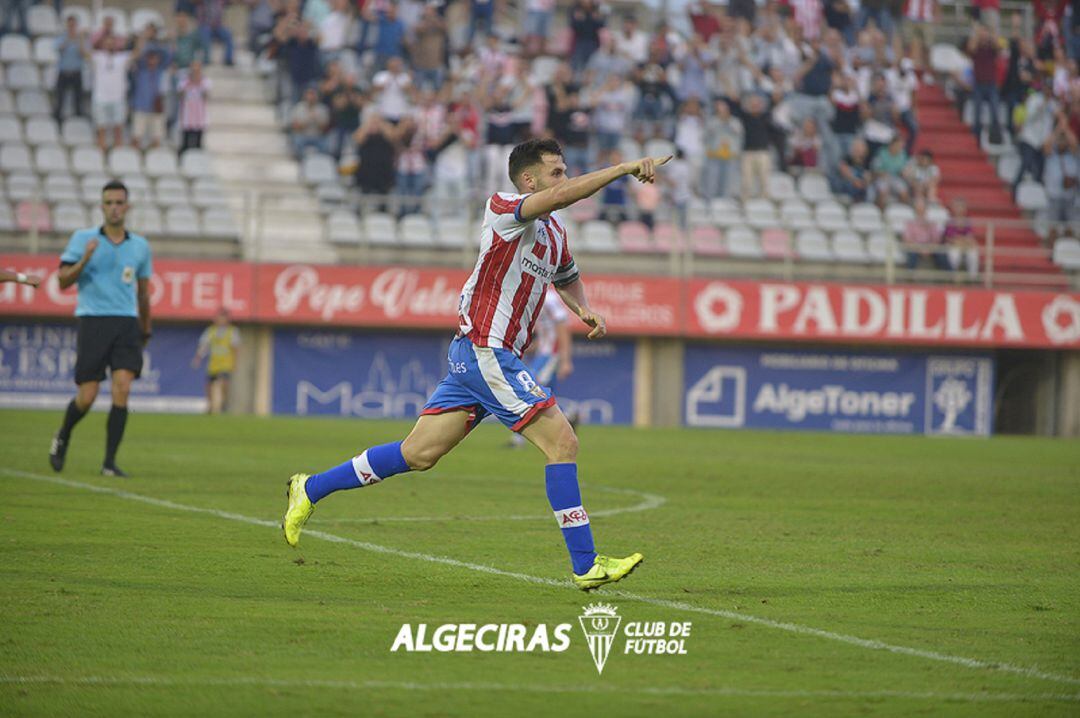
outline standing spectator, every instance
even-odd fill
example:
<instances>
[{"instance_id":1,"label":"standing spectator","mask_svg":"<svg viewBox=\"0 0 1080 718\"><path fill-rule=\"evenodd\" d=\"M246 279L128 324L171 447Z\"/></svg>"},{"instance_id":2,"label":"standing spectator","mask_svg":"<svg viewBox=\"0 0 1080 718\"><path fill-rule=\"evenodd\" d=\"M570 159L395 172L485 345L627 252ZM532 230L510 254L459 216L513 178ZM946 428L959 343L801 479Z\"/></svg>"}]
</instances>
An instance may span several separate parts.
<instances>
[{"instance_id":1,"label":"standing spectator","mask_svg":"<svg viewBox=\"0 0 1080 718\"><path fill-rule=\"evenodd\" d=\"M309 25L294 18L279 26L276 32L279 41L283 43L283 50L292 86L292 102L299 101L305 88L318 80L321 72L318 46L311 34Z\"/></svg>"},{"instance_id":2,"label":"standing spectator","mask_svg":"<svg viewBox=\"0 0 1080 718\"><path fill-rule=\"evenodd\" d=\"M871 89L865 108L866 119L863 134L867 142L871 157L876 157L879 150L890 143L896 138L898 133L896 127L899 116L896 106L891 94L887 88L887 82L884 75L878 74L873 77Z\"/></svg>"},{"instance_id":3,"label":"standing spectator","mask_svg":"<svg viewBox=\"0 0 1080 718\"><path fill-rule=\"evenodd\" d=\"M220 41L224 46L225 54L224 61L227 66L232 66L234 62L234 46L231 30L224 24L225 0L196 0L196 16L204 47L203 64L210 64L210 53L213 42Z\"/></svg>"},{"instance_id":4,"label":"standing spectator","mask_svg":"<svg viewBox=\"0 0 1080 718\"><path fill-rule=\"evenodd\" d=\"M210 80L203 75L202 63L196 59L191 65L189 71L179 84L180 107L180 125L182 133L182 141L178 154L182 155L188 149L201 148L203 135L207 126L208 117L207 106L211 84Z\"/></svg>"},{"instance_id":5,"label":"standing spectator","mask_svg":"<svg viewBox=\"0 0 1080 718\"><path fill-rule=\"evenodd\" d=\"M742 187L742 196L744 200L753 197L767 197L767 181L772 169L772 161L770 147L774 128L770 117L767 113L765 99L754 93L747 101L745 110L738 108L737 114L744 128L744 146L741 163Z\"/></svg>"},{"instance_id":6,"label":"standing spectator","mask_svg":"<svg viewBox=\"0 0 1080 718\"><path fill-rule=\"evenodd\" d=\"M822 0L788 0L792 9L792 18L802 31L803 41L812 42L820 39L824 17L823 12Z\"/></svg>"},{"instance_id":7,"label":"standing spectator","mask_svg":"<svg viewBox=\"0 0 1080 718\"><path fill-rule=\"evenodd\" d=\"M331 10L322 20L318 26L318 41L321 63L324 67L332 61L337 60L346 46L349 32L352 21L352 16L348 4L348 0L332 0Z\"/></svg>"},{"instance_id":8,"label":"standing spectator","mask_svg":"<svg viewBox=\"0 0 1080 718\"><path fill-rule=\"evenodd\" d=\"M906 24L905 29L909 29L912 42L912 54L919 68L924 70L929 67L929 52L935 42L935 25L938 21L938 8L939 0L908 0L905 14ZM932 79L932 74L928 73L927 77Z\"/></svg>"},{"instance_id":9,"label":"standing spectator","mask_svg":"<svg viewBox=\"0 0 1080 718\"><path fill-rule=\"evenodd\" d=\"M853 8L849 0L824 0L824 16L826 25L840 33L849 47L855 44L856 19Z\"/></svg>"},{"instance_id":10,"label":"standing spectator","mask_svg":"<svg viewBox=\"0 0 1080 718\"><path fill-rule=\"evenodd\" d=\"M1067 24L1067 40L1069 43L1069 51L1070 55L1075 61L1080 62L1080 0L1070 0L1070 10L1069 14L1070 18Z\"/></svg>"},{"instance_id":11,"label":"standing spectator","mask_svg":"<svg viewBox=\"0 0 1080 718\"><path fill-rule=\"evenodd\" d=\"M375 47L376 69L381 70L387 67L391 58L403 58L405 46L405 25L398 16L396 3L390 2L377 15L377 31Z\"/></svg>"},{"instance_id":12,"label":"standing spectator","mask_svg":"<svg viewBox=\"0 0 1080 718\"><path fill-rule=\"evenodd\" d=\"M467 43L472 46L476 33L486 37L492 33L493 28L495 4L494 0L471 0L471 19Z\"/></svg>"},{"instance_id":13,"label":"standing spectator","mask_svg":"<svg viewBox=\"0 0 1080 718\"><path fill-rule=\"evenodd\" d=\"M394 135L394 127L374 113L363 123L354 136L357 152L358 166L354 181L363 194L384 196L390 194L393 189L397 173L388 172L387 168L395 166L395 151L392 139Z\"/></svg>"},{"instance_id":14,"label":"standing spectator","mask_svg":"<svg viewBox=\"0 0 1080 718\"><path fill-rule=\"evenodd\" d=\"M132 144L137 148L142 147L144 138L148 147L157 147L163 142L165 134L165 97L163 89L167 79L162 53L158 48L151 48L143 51L135 63L134 84L131 101L133 114L132 121Z\"/></svg>"},{"instance_id":15,"label":"standing spectator","mask_svg":"<svg viewBox=\"0 0 1080 718\"><path fill-rule=\"evenodd\" d=\"M857 138L852 141L849 153L838 165L836 171L830 178L830 185L834 193L845 196L853 202L861 202L866 201L871 182L871 175L869 167L869 156L867 143L862 138Z\"/></svg>"},{"instance_id":16,"label":"standing spectator","mask_svg":"<svg viewBox=\"0 0 1080 718\"><path fill-rule=\"evenodd\" d=\"M807 169L817 169L820 163L822 143L817 131L816 124L812 118L806 118L801 125L791 137L789 147L791 156L788 163L792 166Z\"/></svg>"},{"instance_id":17,"label":"standing spectator","mask_svg":"<svg viewBox=\"0 0 1080 718\"><path fill-rule=\"evenodd\" d=\"M248 50L257 56L265 49L270 42L276 22L275 11L276 0L243 0L250 8L247 25L248 39Z\"/></svg>"},{"instance_id":18,"label":"standing spectator","mask_svg":"<svg viewBox=\"0 0 1080 718\"><path fill-rule=\"evenodd\" d=\"M674 138L674 143L683 153L690 167L694 186L697 187L703 172L706 157L705 136L705 123L701 103L695 98L691 98L684 103L680 110L677 120Z\"/></svg>"},{"instance_id":19,"label":"standing spectator","mask_svg":"<svg viewBox=\"0 0 1080 718\"><path fill-rule=\"evenodd\" d=\"M358 90L352 86L348 86L341 91L334 93L331 98L331 129L329 151L339 162L345 150L350 139L359 127L361 112L363 108L363 100Z\"/></svg>"},{"instance_id":20,"label":"standing spectator","mask_svg":"<svg viewBox=\"0 0 1080 718\"><path fill-rule=\"evenodd\" d=\"M1011 138L1016 142L1016 107L1023 104L1036 74L1034 48L1029 38L1023 36L1021 20L1019 15L1015 14L1012 17L1012 35L1009 41L1009 57L1005 77L1001 88L1002 98L1006 106L1006 124Z\"/></svg>"},{"instance_id":21,"label":"standing spectator","mask_svg":"<svg viewBox=\"0 0 1080 718\"><path fill-rule=\"evenodd\" d=\"M677 148L675 158L668 164L668 170L662 177L662 183L666 193L668 202L674 211L677 224L680 229L685 231L688 226L688 205L693 198L692 183L693 174L691 166L686 160L683 151Z\"/></svg>"},{"instance_id":22,"label":"standing spectator","mask_svg":"<svg viewBox=\"0 0 1080 718\"><path fill-rule=\"evenodd\" d=\"M997 82L997 67L998 47L995 34L983 24L977 24L968 40L966 48L972 59L974 76L973 100L974 110L973 131L977 140L981 141L982 121L982 107L984 103L988 106L991 122L990 143L1000 144L1002 136L998 114L1000 104Z\"/></svg>"},{"instance_id":23,"label":"standing spectator","mask_svg":"<svg viewBox=\"0 0 1080 718\"><path fill-rule=\"evenodd\" d=\"M656 183L630 183L631 193L638 211L638 218L650 231L654 228L656 211L662 199L662 192Z\"/></svg>"},{"instance_id":24,"label":"standing spectator","mask_svg":"<svg viewBox=\"0 0 1080 718\"><path fill-rule=\"evenodd\" d=\"M610 75L605 83L596 94L592 120L597 151L605 154L618 147L619 141L626 131L634 99L632 87L619 76Z\"/></svg>"},{"instance_id":25,"label":"standing spectator","mask_svg":"<svg viewBox=\"0 0 1080 718\"><path fill-rule=\"evenodd\" d=\"M191 16L182 12L178 12L175 17L176 26L175 37L175 47L172 60L177 70L187 70L194 60L204 57L208 52L208 46L204 43L203 38L198 29L191 24Z\"/></svg>"},{"instance_id":26,"label":"standing spectator","mask_svg":"<svg viewBox=\"0 0 1080 718\"><path fill-rule=\"evenodd\" d=\"M635 118L642 133L647 137L667 134L666 124L678 102L673 89L668 82L665 71L659 64L651 63L640 69L634 77L638 96L638 102L635 112Z\"/></svg>"},{"instance_id":27,"label":"standing spectator","mask_svg":"<svg viewBox=\"0 0 1080 718\"><path fill-rule=\"evenodd\" d=\"M396 168L397 174L396 191L401 199L397 218L420 211L420 200L427 186L427 162L423 149L422 139L416 122L411 116L403 119L396 129L396 137L399 150L397 156Z\"/></svg>"},{"instance_id":28,"label":"standing spectator","mask_svg":"<svg viewBox=\"0 0 1080 718\"><path fill-rule=\"evenodd\" d=\"M92 57L94 80L92 91L92 104L94 121L97 127L98 145L103 152L109 147L106 139L109 129L113 131L113 148L122 145L124 127L127 117L128 68L131 61L131 53L123 49L126 44L123 38L116 36L109 39L104 47L93 52Z\"/></svg>"},{"instance_id":29,"label":"standing spectator","mask_svg":"<svg viewBox=\"0 0 1080 718\"><path fill-rule=\"evenodd\" d=\"M918 87L919 83L915 70L914 62L908 58L902 58L898 66L894 65L888 72L887 78L900 120L907 132L907 138L905 144L905 150L909 156L912 153L919 129L914 113L913 94Z\"/></svg>"},{"instance_id":30,"label":"standing spectator","mask_svg":"<svg viewBox=\"0 0 1080 718\"><path fill-rule=\"evenodd\" d=\"M429 87L437 91L442 87L446 72L446 59L449 46L449 37L445 21L432 4L426 4L421 19L414 28L409 46L412 63L416 76L417 85L421 87Z\"/></svg>"},{"instance_id":31,"label":"standing spectator","mask_svg":"<svg viewBox=\"0 0 1080 718\"><path fill-rule=\"evenodd\" d=\"M74 115L83 116L82 100L83 86L82 74L89 51L86 32L79 29L77 18L72 14L66 19L66 33L56 39L56 44L58 59L54 114L58 123L62 120L66 96L70 93L74 100Z\"/></svg>"},{"instance_id":32,"label":"standing spectator","mask_svg":"<svg viewBox=\"0 0 1080 718\"><path fill-rule=\"evenodd\" d=\"M937 191L940 180L940 170L933 160L933 155L930 150L924 149L914 158L909 161L903 175L911 188L913 197L925 199L929 203L938 203Z\"/></svg>"},{"instance_id":33,"label":"standing spectator","mask_svg":"<svg viewBox=\"0 0 1080 718\"><path fill-rule=\"evenodd\" d=\"M1049 220L1056 225L1053 230L1056 235L1061 225L1077 220L1080 206L1080 155L1078 155L1078 139L1072 132L1065 120L1064 113L1059 113L1059 120L1055 129L1046 144L1046 159L1043 177L1045 189L1049 203Z\"/></svg>"},{"instance_id":34,"label":"standing spectator","mask_svg":"<svg viewBox=\"0 0 1080 718\"><path fill-rule=\"evenodd\" d=\"M996 35L1000 34L1000 12L1001 0L972 0L973 17L986 26Z\"/></svg>"},{"instance_id":35,"label":"standing spectator","mask_svg":"<svg viewBox=\"0 0 1080 718\"><path fill-rule=\"evenodd\" d=\"M593 88L601 87L610 75L615 75L622 77L627 76L632 68L631 63L623 56L615 51L615 37L606 31L601 34L600 47L592 54L584 70L588 85Z\"/></svg>"},{"instance_id":36,"label":"standing spectator","mask_svg":"<svg viewBox=\"0 0 1080 718\"><path fill-rule=\"evenodd\" d=\"M543 52L545 39L550 35L551 21L555 6L555 0L529 0L526 7L527 11L524 30L526 55L532 56Z\"/></svg>"},{"instance_id":37,"label":"standing spectator","mask_svg":"<svg viewBox=\"0 0 1080 718\"><path fill-rule=\"evenodd\" d=\"M834 111L834 117L832 121L832 128L838 144L838 151L841 157L846 156L850 150L851 144L860 130L864 111L869 115L869 109L864 107L862 100L857 90L855 77L851 75L842 75L837 73L837 79L833 84L833 89L830 97Z\"/></svg>"},{"instance_id":38,"label":"standing spectator","mask_svg":"<svg viewBox=\"0 0 1080 718\"><path fill-rule=\"evenodd\" d=\"M1041 83L1036 85L1024 104L1024 123L1018 134L1021 165L1013 182L1012 189L1014 197L1025 173L1030 172L1033 179L1037 182L1041 182L1043 177L1044 159L1043 150L1053 131L1055 106L1049 97L1046 85Z\"/></svg>"},{"instance_id":39,"label":"standing spectator","mask_svg":"<svg viewBox=\"0 0 1080 718\"><path fill-rule=\"evenodd\" d=\"M738 119L732 116L728 103L724 99L715 101L715 115L706 122L706 150L707 156L703 181L704 193L707 198L730 197L731 180L743 146L744 129Z\"/></svg>"},{"instance_id":40,"label":"standing spectator","mask_svg":"<svg viewBox=\"0 0 1080 718\"><path fill-rule=\"evenodd\" d=\"M609 222L617 224L627 219L629 176L624 175L603 188L600 197L600 217ZM606 158L600 157L600 163L610 166L615 166L622 162L622 156L618 149L611 151Z\"/></svg>"},{"instance_id":41,"label":"standing spectator","mask_svg":"<svg viewBox=\"0 0 1080 718\"><path fill-rule=\"evenodd\" d=\"M600 31L604 28L605 22L600 10L593 0L575 0L574 4L569 11L569 24L574 36L571 62L575 71L581 71L586 65L593 53L600 47Z\"/></svg>"},{"instance_id":42,"label":"standing spectator","mask_svg":"<svg viewBox=\"0 0 1080 718\"><path fill-rule=\"evenodd\" d=\"M395 125L406 115L410 108L410 97L413 86L411 75L405 66L401 57L393 56L388 59L386 69L376 74L373 79L372 84L375 91L375 104L377 111L382 118Z\"/></svg>"},{"instance_id":43,"label":"standing spectator","mask_svg":"<svg viewBox=\"0 0 1080 718\"><path fill-rule=\"evenodd\" d=\"M948 259L941 245L941 233L939 229L926 215L927 207L925 200L919 199L914 202L915 217L906 222L903 233L906 256L905 264L908 269L915 269L919 264L921 260L927 258L931 259L934 267L944 270L951 269Z\"/></svg>"},{"instance_id":44,"label":"standing spectator","mask_svg":"<svg viewBox=\"0 0 1080 718\"><path fill-rule=\"evenodd\" d=\"M562 147L568 175L572 177L578 176L587 172L589 131L591 121L588 107L582 102L579 85L573 81L573 73L568 63L564 62L557 67L553 80L546 88L549 112L547 126Z\"/></svg>"},{"instance_id":45,"label":"standing spectator","mask_svg":"<svg viewBox=\"0 0 1080 718\"><path fill-rule=\"evenodd\" d=\"M222 414L226 409L229 379L235 368L241 342L239 329L231 323L227 310L222 307L215 316L214 323L204 330L199 340L197 350L191 363L193 369L201 366L203 359L208 356L206 384L207 414Z\"/></svg>"},{"instance_id":46,"label":"standing spectator","mask_svg":"<svg viewBox=\"0 0 1080 718\"><path fill-rule=\"evenodd\" d=\"M324 153L327 151L325 135L329 127L330 121L329 113L325 105L319 102L318 91L313 87L308 87L304 92L302 100L294 106L290 112L289 119L291 133L290 137L295 157L300 161L303 157L305 152L309 147L314 148L316 152Z\"/></svg>"},{"instance_id":47,"label":"standing spectator","mask_svg":"<svg viewBox=\"0 0 1080 718\"><path fill-rule=\"evenodd\" d=\"M0 25L0 36L12 32L28 36L27 12L32 3L32 0L5 0L2 7L3 17L3 21Z\"/></svg>"},{"instance_id":48,"label":"standing spectator","mask_svg":"<svg viewBox=\"0 0 1080 718\"><path fill-rule=\"evenodd\" d=\"M965 200L958 198L951 203L951 215L944 228L943 238L949 263L954 272L959 272L965 264L969 279L973 281L977 278L979 266L979 249L978 244L971 220L967 216L967 206Z\"/></svg>"},{"instance_id":49,"label":"standing spectator","mask_svg":"<svg viewBox=\"0 0 1080 718\"><path fill-rule=\"evenodd\" d=\"M844 51L837 31L829 29L826 34L826 42L819 43L815 41L810 44L802 66L797 69L794 79L797 90L790 99L791 114L790 121L795 126L801 125L808 118L813 120L822 141L823 151L829 165L834 164L839 154L836 140L831 128L834 112L830 97L834 69L841 66Z\"/></svg>"},{"instance_id":50,"label":"standing spectator","mask_svg":"<svg viewBox=\"0 0 1080 718\"><path fill-rule=\"evenodd\" d=\"M909 159L904 147L902 138L898 134L889 145L880 149L874 158L871 167L876 176L874 184L874 198L883 209L893 199L906 203L910 200L910 192L903 175Z\"/></svg>"},{"instance_id":51,"label":"standing spectator","mask_svg":"<svg viewBox=\"0 0 1080 718\"><path fill-rule=\"evenodd\" d=\"M859 30L863 29L872 21L877 28L887 36L891 37L893 30L893 22L890 10L890 0L861 0L859 16Z\"/></svg>"},{"instance_id":52,"label":"standing spectator","mask_svg":"<svg viewBox=\"0 0 1080 718\"><path fill-rule=\"evenodd\" d=\"M616 37L615 47L618 52L635 66L641 65L647 62L648 58L649 44L648 34L639 28L637 17L631 14L623 17L621 27Z\"/></svg>"},{"instance_id":53,"label":"standing spectator","mask_svg":"<svg viewBox=\"0 0 1080 718\"><path fill-rule=\"evenodd\" d=\"M102 26L91 35L91 45L93 50L108 50L112 45L112 40L116 37L114 16L107 15L102 18Z\"/></svg>"}]
</instances>

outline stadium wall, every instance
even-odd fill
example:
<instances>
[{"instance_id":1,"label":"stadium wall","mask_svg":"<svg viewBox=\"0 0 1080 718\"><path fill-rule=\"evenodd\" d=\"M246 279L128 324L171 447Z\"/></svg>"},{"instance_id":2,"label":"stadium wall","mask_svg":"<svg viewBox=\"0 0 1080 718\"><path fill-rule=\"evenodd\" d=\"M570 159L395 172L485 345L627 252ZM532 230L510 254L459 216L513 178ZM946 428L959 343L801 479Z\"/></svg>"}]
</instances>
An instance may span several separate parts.
<instances>
[{"instance_id":1,"label":"stadium wall","mask_svg":"<svg viewBox=\"0 0 1080 718\"><path fill-rule=\"evenodd\" d=\"M906 285L856 285L591 274L587 281L593 306L606 315L613 333L606 343L575 343L576 373L559 388L560 400L579 406L593 423L928 433L988 433L994 430L1068 436L1080 434L1080 294L1000 291ZM350 267L163 260L156 262L152 295L157 332L148 350L149 369L137 407L194 411L203 408L201 375L189 365L199 330L224 306L241 326L244 347L231 389L233 411L408 418L443 374L442 357L454 327L458 293L465 271L409 267ZM74 335L71 321L75 292L61 292L54 281L55 259L44 255L0 255L0 265L49 277L40 290L8 284L0 287L0 404L52 407L69 394Z\"/></svg>"}]
</instances>

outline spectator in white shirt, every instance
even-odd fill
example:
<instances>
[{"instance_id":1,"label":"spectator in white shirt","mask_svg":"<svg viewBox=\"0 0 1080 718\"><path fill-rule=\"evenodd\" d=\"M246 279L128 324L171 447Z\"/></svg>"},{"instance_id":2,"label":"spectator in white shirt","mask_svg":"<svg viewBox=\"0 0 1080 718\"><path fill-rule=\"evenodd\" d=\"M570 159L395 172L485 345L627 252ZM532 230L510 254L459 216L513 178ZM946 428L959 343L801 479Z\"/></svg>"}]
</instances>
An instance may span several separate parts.
<instances>
[{"instance_id":1,"label":"spectator in white shirt","mask_svg":"<svg viewBox=\"0 0 1080 718\"><path fill-rule=\"evenodd\" d=\"M377 93L375 103L378 114L396 125L408 112L410 108L410 97L412 90L412 83L411 76L400 57L392 57L387 60L387 69L376 74L373 80L373 86Z\"/></svg>"},{"instance_id":2,"label":"spectator in white shirt","mask_svg":"<svg viewBox=\"0 0 1080 718\"><path fill-rule=\"evenodd\" d=\"M94 75L92 95L92 111L97 130L99 146L103 152L108 148L106 137L109 129L113 130L113 147L121 146L123 139L123 133L127 117L128 70L132 55L124 49L127 42L121 37L113 35L102 42L102 48L93 52L92 59Z\"/></svg>"},{"instance_id":3,"label":"spectator in white shirt","mask_svg":"<svg viewBox=\"0 0 1080 718\"><path fill-rule=\"evenodd\" d=\"M338 59L347 42L348 35L352 20L347 0L332 0L332 11L319 23L318 40L321 59L324 67L332 61Z\"/></svg>"},{"instance_id":4,"label":"spectator in white shirt","mask_svg":"<svg viewBox=\"0 0 1080 718\"><path fill-rule=\"evenodd\" d=\"M643 64L648 61L649 45L649 39L648 34L639 28L637 18L633 15L627 15L623 18L620 30L616 34L616 51L636 66Z\"/></svg>"},{"instance_id":5,"label":"spectator in white shirt","mask_svg":"<svg viewBox=\"0 0 1080 718\"><path fill-rule=\"evenodd\" d=\"M317 90L313 87L309 87L304 92L302 100L293 107L290 113L290 121L291 137L294 153L297 159L302 159L305 152L309 147L321 153L326 152L326 133L329 126L329 113L326 107L320 103Z\"/></svg>"}]
</instances>

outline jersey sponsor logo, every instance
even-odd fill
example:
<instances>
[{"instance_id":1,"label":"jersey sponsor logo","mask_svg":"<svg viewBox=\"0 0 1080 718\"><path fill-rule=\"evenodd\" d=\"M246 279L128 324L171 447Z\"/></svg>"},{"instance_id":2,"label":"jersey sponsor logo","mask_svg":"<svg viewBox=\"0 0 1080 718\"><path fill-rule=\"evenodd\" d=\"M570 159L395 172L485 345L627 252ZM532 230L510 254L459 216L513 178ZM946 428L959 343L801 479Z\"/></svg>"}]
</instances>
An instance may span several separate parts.
<instances>
[{"instance_id":1,"label":"jersey sponsor logo","mask_svg":"<svg viewBox=\"0 0 1080 718\"><path fill-rule=\"evenodd\" d=\"M555 515L560 528L570 528L587 525L589 524L589 518L585 509L581 505L577 506L555 511Z\"/></svg>"},{"instance_id":2,"label":"jersey sponsor logo","mask_svg":"<svg viewBox=\"0 0 1080 718\"><path fill-rule=\"evenodd\" d=\"M542 265L534 261L527 255L523 255L520 262L524 271L546 281L550 282L555 273L548 267Z\"/></svg>"}]
</instances>

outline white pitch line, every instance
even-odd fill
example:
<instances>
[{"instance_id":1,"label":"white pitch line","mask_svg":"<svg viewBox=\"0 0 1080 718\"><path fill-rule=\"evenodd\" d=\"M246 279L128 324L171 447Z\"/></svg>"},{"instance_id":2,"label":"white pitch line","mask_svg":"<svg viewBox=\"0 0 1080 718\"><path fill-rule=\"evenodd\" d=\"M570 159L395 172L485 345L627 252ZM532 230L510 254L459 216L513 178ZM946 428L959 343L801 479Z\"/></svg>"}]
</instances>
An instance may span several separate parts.
<instances>
[{"instance_id":1,"label":"white pitch line","mask_svg":"<svg viewBox=\"0 0 1080 718\"><path fill-rule=\"evenodd\" d=\"M633 513L656 509L664 505L667 500L662 496L630 489L607 487L591 484L588 489L597 491L633 495L643 497L640 502L630 506L590 511L589 515L593 518L613 516L628 513ZM348 517L332 519L317 519L318 525L355 523L364 524L377 524L389 522L454 522L460 518L452 513L440 516L361 517ZM552 516L548 513L517 515L469 516L469 521L518 521L533 520L550 521Z\"/></svg>"},{"instance_id":2,"label":"white pitch line","mask_svg":"<svg viewBox=\"0 0 1080 718\"><path fill-rule=\"evenodd\" d=\"M720 617L763 626L798 634L813 636L873 650L883 651L976 669L982 669L1073 685L1080 685L1080 678L1045 671L1035 668L951 655L923 649L901 646L796 624L776 621L747 614L709 608L617 590L605 590L603 594L670 609ZM575 587L570 581L538 577L445 557L402 550L313 530L307 530L303 534L330 542L344 544L376 553L413 559L515 579L533 584L563 588ZM248 524L279 529L279 522L255 518L229 512L187 505L133 493L119 489L15 470L0 468L0 473L17 478L23 478L91 491L174 510L210 515Z\"/></svg>"},{"instance_id":3,"label":"white pitch line","mask_svg":"<svg viewBox=\"0 0 1080 718\"><path fill-rule=\"evenodd\" d=\"M147 675L139 676L0 676L0 685L52 685L90 687L138 686L153 687L238 687L367 690L515 692L524 692L544 694L628 694L689 697L700 696L727 697L861 700L900 699L927 701L984 703L1041 702L1080 702L1080 694L1041 693L1029 694L977 692L973 693L944 693L889 690L867 691L746 689L733 687L693 688L674 686L643 687L638 685L623 687L603 684L590 686L522 684L511 684L488 682L427 682L376 680L358 681L281 679L254 677L219 678L183 678Z\"/></svg>"}]
</instances>

